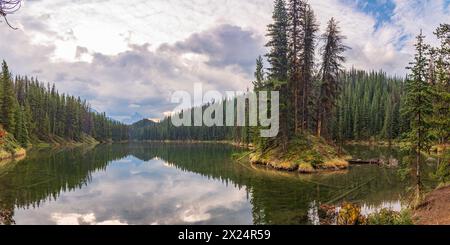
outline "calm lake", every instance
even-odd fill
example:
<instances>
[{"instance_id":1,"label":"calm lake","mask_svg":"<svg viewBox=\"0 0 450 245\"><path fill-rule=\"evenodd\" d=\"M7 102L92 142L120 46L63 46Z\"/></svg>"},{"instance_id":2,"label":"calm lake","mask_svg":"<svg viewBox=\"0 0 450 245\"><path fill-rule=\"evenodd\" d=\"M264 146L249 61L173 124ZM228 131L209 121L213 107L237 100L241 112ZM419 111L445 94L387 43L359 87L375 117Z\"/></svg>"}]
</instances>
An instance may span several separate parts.
<instances>
[{"instance_id":1,"label":"calm lake","mask_svg":"<svg viewBox=\"0 0 450 245\"><path fill-rule=\"evenodd\" d=\"M403 198L408 187L408 181L401 181L395 168L383 168L376 166L353 166L347 171L309 175L280 172L232 160L232 155L240 150L224 144L112 144L93 147L59 150L42 149L31 151L24 160L0 165L0 209L1 219L21 224L316 224L317 205L327 203L338 204L344 200L360 203L366 213L385 207L397 210L401 209ZM401 159L400 152L383 148L347 146L347 150L356 158L367 159L381 157ZM433 165L426 165L427 171L432 171Z\"/></svg>"}]
</instances>

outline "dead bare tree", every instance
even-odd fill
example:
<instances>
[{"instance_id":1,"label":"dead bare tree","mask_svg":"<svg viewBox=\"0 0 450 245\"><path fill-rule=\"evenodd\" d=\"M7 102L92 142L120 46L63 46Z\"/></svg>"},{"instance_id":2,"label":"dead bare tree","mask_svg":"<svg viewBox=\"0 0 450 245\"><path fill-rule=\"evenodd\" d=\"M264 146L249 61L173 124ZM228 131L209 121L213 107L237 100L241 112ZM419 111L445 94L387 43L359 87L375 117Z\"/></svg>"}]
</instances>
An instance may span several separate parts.
<instances>
[{"instance_id":1,"label":"dead bare tree","mask_svg":"<svg viewBox=\"0 0 450 245\"><path fill-rule=\"evenodd\" d=\"M15 30L18 29L14 27L8 22L7 15L8 15L12 14L19 10L22 4L22 0L0 0L0 14L4 19L7 25L11 28Z\"/></svg>"}]
</instances>

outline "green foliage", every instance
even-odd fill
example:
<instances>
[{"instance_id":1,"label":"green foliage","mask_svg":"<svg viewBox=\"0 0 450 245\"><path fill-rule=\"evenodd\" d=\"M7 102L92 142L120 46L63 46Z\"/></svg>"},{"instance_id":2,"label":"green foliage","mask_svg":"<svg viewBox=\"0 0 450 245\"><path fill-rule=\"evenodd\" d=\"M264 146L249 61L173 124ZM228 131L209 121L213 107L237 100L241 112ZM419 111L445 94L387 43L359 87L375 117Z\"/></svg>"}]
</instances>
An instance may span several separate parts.
<instances>
[{"instance_id":1,"label":"green foliage","mask_svg":"<svg viewBox=\"0 0 450 245\"><path fill-rule=\"evenodd\" d=\"M18 77L12 78L7 64L3 60L0 84L0 121L8 132L12 134L22 147L27 147L30 141L59 142L61 138L70 141L81 141L84 134L94 137L97 141L124 140L128 139L128 127L116 121L109 119L106 115L93 112L88 103L76 97L57 93L55 86L45 85L33 78L23 77Z\"/></svg>"},{"instance_id":2,"label":"green foliage","mask_svg":"<svg viewBox=\"0 0 450 245\"><path fill-rule=\"evenodd\" d=\"M337 23L333 18L330 22L326 33L322 36L327 40L322 52L322 66L319 85L315 84L315 78L318 74L314 73L318 26L315 15L310 5L301 0L288 0L288 7L285 0L275 0L273 14L273 22L269 24L267 33L268 41L266 45L270 51L265 55L270 66L264 71L263 61L260 56L256 61L256 66L254 86L254 92L265 91L280 91L280 102L279 135L273 139L259 138L260 127L172 127L170 117L152 125L144 126L132 125L130 134L132 139L144 140L231 140L246 144L252 143L259 148L265 150L275 147L280 147L286 153L292 140L301 134L307 134L314 130L318 120L317 113L322 119L331 115L339 91L338 87L342 65L345 59L342 55L346 48L342 42L344 38L340 33ZM314 156L313 164L318 164L321 160ZM322 123L327 127L330 120ZM206 105L200 108L205 111ZM326 111L321 109L326 107Z\"/></svg>"},{"instance_id":3,"label":"green foliage","mask_svg":"<svg viewBox=\"0 0 450 245\"><path fill-rule=\"evenodd\" d=\"M399 177L403 180L405 180L410 176L413 169L410 164L413 161L411 156L406 156L402 162L402 163L399 167L397 171Z\"/></svg>"},{"instance_id":4,"label":"green foliage","mask_svg":"<svg viewBox=\"0 0 450 245\"><path fill-rule=\"evenodd\" d=\"M430 174L431 179L435 180L436 181L441 185L446 185L450 183L450 153L446 153L448 154L444 155L444 159L439 162L436 169L435 173Z\"/></svg>"},{"instance_id":5,"label":"green foliage","mask_svg":"<svg viewBox=\"0 0 450 245\"><path fill-rule=\"evenodd\" d=\"M343 43L345 37L341 35L340 29L336 20L333 17L328 23L326 31L322 36L326 43L322 49L322 61L320 73L321 82L320 87L319 97L316 110L317 114L317 136L320 137L323 135L329 138L330 136L328 131L329 127L329 120L325 120L325 118L329 118L332 114L332 110L334 109L340 90L339 76L343 69L343 63L345 60L343 53L347 48Z\"/></svg>"},{"instance_id":6,"label":"green foliage","mask_svg":"<svg viewBox=\"0 0 450 245\"><path fill-rule=\"evenodd\" d=\"M16 124L15 119L15 115L17 107L17 102L14 94L13 85L11 78L11 73L10 75L9 68L4 60L2 63L2 71L0 81L1 89L2 87L0 101L1 108L0 119L0 123L4 125L4 126L7 131L14 132Z\"/></svg>"},{"instance_id":7,"label":"green foliage","mask_svg":"<svg viewBox=\"0 0 450 245\"><path fill-rule=\"evenodd\" d=\"M440 40L440 46L431 50L430 55L430 69L432 72L432 76L430 76L430 82L434 85L433 104L433 108L434 114L431 123L433 127L432 133L437 139L439 143L444 143L449 140L450 134L450 73L448 72L450 69L450 24L441 24L435 33L436 37Z\"/></svg>"},{"instance_id":8,"label":"green foliage","mask_svg":"<svg viewBox=\"0 0 450 245\"><path fill-rule=\"evenodd\" d=\"M273 23L268 26L268 31L267 36L269 37L269 41L266 45L270 50L266 56L271 66L269 69L269 78L272 79L286 81L288 77L288 38L287 34L288 26L288 14L286 8L286 4L284 0L276 0L272 18L273 18Z\"/></svg>"},{"instance_id":9,"label":"green foliage","mask_svg":"<svg viewBox=\"0 0 450 245\"><path fill-rule=\"evenodd\" d=\"M421 151L427 151L431 148L430 119L433 113L432 98L432 89L427 79L429 74L427 70L428 61L425 55L428 49L428 46L424 44L424 37L421 33L417 38L416 49L416 54L413 62L410 63L412 67L409 67L412 73L408 78L406 82L406 87L405 104L402 110L402 112L410 123L410 130L407 134L407 139L411 144L416 154L420 154Z\"/></svg>"},{"instance_id":10,"label":"green foliage","mask_svg":"<svg viewBox=\"0 0 450 245\"><path fill-rule=\"evenodd\" d=\"M251 162L259 164L267 165L273 168L288 171L298 171L302 173L312 173L318 170L336 170L348 168L348 162L345 160L343 155L338 153L337 149L323 140L314 136L309 134L299 135L292 138L286 150L280 145L268 147L270 148L255 147L254 152L250 158Z\"/></svg>"},{"instance_id":11,"label":"green foliage","mask_svg":"<svg viewBox=\"0 0 450 245\"><path fill-rule=\"evenodd\" d=\"M398 138L402 133L400 113L401 98L403 94L403 80L394 77L390 77L382 72L369 72L353 70L346 72L341 75L342 87L342 91L339 97L336 108L331 129L333 137L336 141L357 140L367 140L373 138L390 140Z\"/></svg>"},{"instance_id":12,"label":"green foliage","mask_svg":"<svg viewBox=\"0 0 450 245\"><path fill-rule=\"evenodd\" d=\"M363 225L367 224L367 220L365 216L361 214L361 207L358 205L350 203L344 203L341 208L338 214L337 220L337 224L340 225Z\"/></svg>"},{"instance_id":13,"label":"green foliage","mask_svg":"<svg viewBox=\"0 0 450 245\"><path fill-rule=\"evenodd\" d=\"M27 122L25 116L25 112L23 107L21 107L17 110L16 115L16 121L17 123L16 128L15 137L19 143L22 147L28 147L29 137Z\"/></svg>"},{"instance_id":14,"label":"green foliage","mask_svg":"<svg viewBox=\"0 0 450 245\"><path fill-rule=\"evenodd\" d=\"M16 154L16 153L20 148L20 146L13 136L5 131L4 130L2 126L0 124L0 160L4 158L8 158L12 155Z\"/></svg>"},{"instance_id":15,"label":"green foliage","mask_svg":"<svg viewBox=\"0 0 450 245\"><path fill-rule=\"evenodd\" d=\"M406 209L402 210L401 212L397 212L387 209L383 209L378 212L375 213L368 216L367 220L369 225L412 225L414 224L412 218L412 216L410 210Z\"/></svg>"}]
</instances>

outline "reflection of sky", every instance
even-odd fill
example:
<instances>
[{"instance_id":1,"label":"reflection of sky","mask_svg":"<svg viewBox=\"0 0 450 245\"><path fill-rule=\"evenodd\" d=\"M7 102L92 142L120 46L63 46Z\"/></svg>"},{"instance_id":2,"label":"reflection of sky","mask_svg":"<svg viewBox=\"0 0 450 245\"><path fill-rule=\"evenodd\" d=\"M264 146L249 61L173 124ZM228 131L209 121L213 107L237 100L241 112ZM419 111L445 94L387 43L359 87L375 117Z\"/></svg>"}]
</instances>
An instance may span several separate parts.
<instances>
[{"instance_id":1,"label":"reflection of sky","mask_svg":"<svg viewBox=\"0 0 450 245\"><path fill-rule=\"evenodd\" d=\"M15 213L16 224L252 224L251 207L245 190L226 185L219 181L209 179L205 182L205 177L192 173L182 172L174 168L169 167L165 162L156 159L146 162L141 161L133 156L111 163L105 171L94 173L91 183L82 189L71 192L62 193L57 200L46 203L35 209L18 209Z\"/></svg>"},{"instance_id":2,"label":"reflection of sky","mask_svg":"<svg viewBox=\"0 0 450 245\"><path fill-rule=\"evenodd\" d=\"M384 202L380 205L377 206L373 205L363 204L361 207L361 215L367 217L372 214L379 212L383 209L386 209L391 210L397 212L401 212L404 207L406 206L402 205L401 201L392 201L390 202ZM321 220L319 216L319 210L318 203L314 201L310 203L310 207L308 211L308 217L310 224L315 225L319 225L321 224ZM336 207L336 214L338 214L341 209L340 205L339 207ZM336 218L333 223L336 224Z\"/></svg>"}]
</instances>

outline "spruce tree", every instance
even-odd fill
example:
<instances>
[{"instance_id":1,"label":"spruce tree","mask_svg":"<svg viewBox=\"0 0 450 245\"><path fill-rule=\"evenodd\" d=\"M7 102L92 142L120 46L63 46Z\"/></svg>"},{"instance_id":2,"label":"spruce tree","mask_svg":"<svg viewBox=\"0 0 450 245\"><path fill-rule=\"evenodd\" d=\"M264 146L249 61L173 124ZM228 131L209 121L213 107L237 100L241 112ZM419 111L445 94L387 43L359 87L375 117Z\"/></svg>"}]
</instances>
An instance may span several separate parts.
<instances>
[{"instance_id":1,"label":"spruce tree","mask_svg":"<svg viewBox=\"0 0 450 245\"><path fill-rule=\"evenodd\" d=\"M288 42L287 35L288 21L285 0L275 0L275 5L272 18L273 18L273 23L268 25L268 35L269 40L266 46L270 49L268 54L266 55L271 67L268 68L269 72L269 77L271 80L286 81L288 76Z\"/></svg>"},{"instance_id":2,"label":"spruce tree","mask_svg":"<svg viewBox=\"0 0 450 245\"><path fill-rule=\"evenodd\" d=\"M264 69L263 60L261 56L259 56L256 61L256 69L254 74L255 80L253 83L254 89L254 91L259 91L265 87L266 86L265 81L265 76Z\"/></svg>"},{"instance_id":3,"label":"spruce tree","mask_svg":"<svg viewBox=\"0 0 450 245\"><path fill-rule=\"evenodd\" d=\"M289 49L288 54L289 76L288 87L291 107L293 115L290 118L289 123L293 124L294 132L298 132L301 128L302 102L303 82L302 78L301 63L302 63L301 59L304 43L304 24L303 24L305 12L305 3L300 0L289 0L288 7L288 45Z\"/></svg>"},{"instance_id":4,"label":"spruce tree","mask_svg":"<svg viewBox=\"0 0 450 245\"><path fill-rule=\"evenodd\" d=\"M259 56L256 61L256 69L254 73L255 81L253 81L254 91L259 96L258 92L263 90L267 88L264 69L263 60L261 56ZM252 128L251 131L252 138L252 142L261 147L262 146L267 142L259 136L259 133L261 129L260 125L259 114L258 115L258 126Z\"/></svg>"},{"instance_id":5,"label":"spruce tree","mask_svg":"<svg viewBox=\"0 0 450 245\"><path fill-rule=\"evenodd\" d=\"M330 117L336 101L340 87L339 80L339 76L343 68L342 64L345 62L345 58L342 53L348 48L343 43L344 38L341 34L338 24L333 17L328 23L326 31L322 36L325 42L325 44L322 49L321 80L319 101L317 104L316 119L317 121L316 126L317 136L320 137L323 135L329 137L327 130L330 125L323 119Z\"/></svg>"},{"instance_id":6,"label":"spruce tree","mask_svg":"<svg viewBox=\"0 0 450 245\"><path fill-rule=\"evenodd\" d=\"M273 23L268 26L268 32L269 42L265 45L270 48L269 53L266 55L270 64L269 73L269 82L268 90L278 90L280 94L280 126L279 135L277 138L285 149L291 135L289 132L289 119L288 115L290 103L288 88L287 84L288 76L288 40L287 36L288 24L288 19L285 1L283 0L276 0L273 15Z\"/></svg>"},{"instance_id":7,"label":"spruce tree","mask_svg":"<svg viewBox=\"0 0 450 245\"><path fill-rule=\"evenodd\" d=\"M2 85L1 104L0 123L4 126L6 130L13 133L15 129L15 117L16 103L16 99L11 78L11 74L10 74L8 66L4 60L2 66L2 72L1 81Z\"/></svg>"},{"instance_id":8,"label":"spruce tree","mask_svg":"<svg viewBox=\"0 0 450 245\"><path fill-rule=\"evenodd\" d=\"M312 105L311 90L314 77L315 54L316 38L316 33L318 32L319 28L314 12L309 4L305 4L302 25L303 23L303 49L300 57L301 63L302 85L303 83L302 92L302 99L301 103L302 113L302 125L301 123L302 130L308 130L310 123L310 108Z\"/></svg>"},{"instance_id":9,"label":"spruce tree","mask_svg":"<svg viewBox=\"0 0 450 245\"><path fill-rule=\"evenodd\" d=\"M450 24L443 24L436 30L435 34L440 41L441 45L430 54L435 54L435 66L433 67L435 70L434 74L435 74L433 82L435 94L433 104L434 115L432 120L433 130L437 138L439 143L444 143L450 138L450 103Z\"/></svg>"},{"instance_id":10,"label":"spruce tree","mask_svg":"<svg viewBox=\"0 0 450 245\"><path fill-rule=\"evenodd\" d=\"M22 147L27 147L29 139L28 131L26 121L24 109L23 107L20 107L18 111L17 109L17 124L15 137Z\"/></svg>"},{"instance_id":11,"label":"spruce tree","mask_svg":"<svg viewBox=\"0 0 450 245\"><path fill-rule=\"evenodd\" d=\"M384 138L389 140L390 143L394 138L394 115L393 117L394 109L392 103L393 103L391 99L390 98L388 102L386 105L385 116L384 120L384 124L382 132L382 135Z\"/></svg>"},{"instance_id":12,"label":"spruce tree","mask_svg":"<svg viewBox=\"0 0 450 245\"><path fill-rule=\"evenodd\" d=\"M407 139L411 146L411 151L415 157L416 176L417 186L417 197L416 201L419 201L420 196L421 176L421 170L420 166L421 158L421 152L429 150L431 142L430 133L430 119L433 113L432 106L432 91L430 83L428 83L428 60L426 56L428 48L424 41L425 36L421 32L417 37L417 41L415 45L416 53L413 61L408 68L412 73L407 76L406 86L405 105L404 103L403 114L407 117L405 117L410 123L410 130L407 135Z\"/></svg>"}]
</instances>

